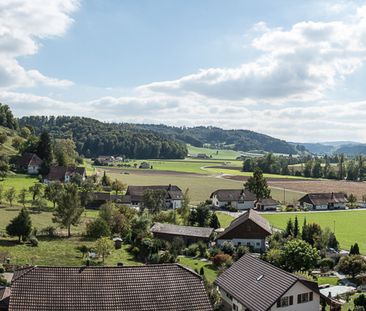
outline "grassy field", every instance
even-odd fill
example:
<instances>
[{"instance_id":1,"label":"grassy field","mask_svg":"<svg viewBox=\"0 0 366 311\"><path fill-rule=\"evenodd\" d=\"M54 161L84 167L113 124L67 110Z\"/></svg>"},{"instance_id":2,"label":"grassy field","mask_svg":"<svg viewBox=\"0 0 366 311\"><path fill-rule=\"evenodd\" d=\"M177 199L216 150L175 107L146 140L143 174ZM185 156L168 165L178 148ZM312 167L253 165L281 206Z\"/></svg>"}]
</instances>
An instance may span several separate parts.
<instances>
[{"instance_id":1,"label":"grassy field","mask_svg":"<svg viewBox=\"0 0 366 311\"><path fill-rule=\"evenodd\" d=\"M216 212L216 214L219 220L221 228L225 228L229 226L232 221L233 219L234 221L234 217L231 216L225 213L221 212Z\"/></svg>"},{"instance_id":2,"label":"grassy field","mask_svg":"<svg viewBox=\"0 0 366 311\"><path fill-rule=\"evenodd\" d=\"M53 226L57 227L57 224L52 223L52 212L40 212L42 213L31 212L32 226L40 230L48 226ZM6 226L9 224L10 220L17 216L21 208L22 207L12 207L14 208L6 207L2 207L0 210L0 232L5 230ZM80 225L76 227L72 227L72 232L80 233L84 231L86 223L92 219L95 218L98 212L91 210L86 210L83 214Z\"/></svg>"},{"instance_id":3,"label":"grassy field","mask_svg":"<svg viewBox=\"0 0 366 311\"><path fill-rule=\"evenodd\" d=\"M336 277L318 277L317 281L319 285L327 284L332 285L338 285L338 283L339 279Z\"/></svg>"},{"instance_id":4,"label":"grassy field","mask_svg":"<svg viewBox=\"0 0 366 311\"><path fill-rule=\"evenodd\" d=\"M207 279L208 281L212 283L216 278L218 274L218 270L209 263L200 259L183 256L180 256L178 262L179 263L199 273L202 266L204 270L204 275Z\"/></svg>"},{"instance_id":5,"label":"grassy field","mask_svg":"<svg viewBox=\"0 0 366 311\"><path fill-rule=\"evenodd\" d=\"M349 250L350 246L356 242L359 244L360 250L364 255L366 252L366 241L364 237L366 236L366 210L349 210L351 211L331 212L313 212L291 213L269 214L262 214L274 227L284 229L289 218L295 219L294 218L296 214L301 226L306 216L307 223L314 222L319 224L322 228L329 227L332 231L334 231L342 249Z\"/></svg>"},{"instance_id":6,"label":"grassy field","mask_svg":"<svg viewBox=\"0 0 366 311\"><path fill-rule=\"evenodd\" d=\"M194 147L194 146L187 144L188 152L190 154L207 154L205 155L210 156L214 159L235 159L241 155L241 153L237 151L231 150L223 150L204 148Z\"/></svg>"},{"instance_id":7,"label":"grassy field","mask_svg":"<svg viewBox=\"0 0 366 311\"><path fill-rule=\"evenodd\" d=\"M76 237L70 238L39 238L39 243L37 247L33 247L27 244L19 244L14 240L0 240L0 252L4 251L9 253L8 256L12 264L52 265L53 266L76 266L85 264L82 258L82 255L77 248L78 246L85 245L88 247L94 247L95 242ZM124 245L120 250L113 250L110 256L106 258L105 265L115 265L121 261L124 265L141 265L141 263L135 261L134 259L127 250L128 245Z\"/></svg>"},{"instance_id":8,"label":"grassy field","mask_svg":"<svg viewBox=\"0 0 366 311\"><path fill-rule=\"evenodd\" d=\"M15 175L10 175L3 180L0 180L0 185L4 186L4 190L5 190L13 186L18 193L22 188L26 188L27 189L34 184L38 182L38 178L27 175L19 174L13 174Z\"/></svg>"},{"instance_id":9,"label":"grassy field","mask_svg":"<svg viewBox=\"0 0 366 311\"><path fill-rule=\"evenodd\" d=\"M0 154L8 156L15 155L19 152L12 146L12 141L15 137L19 137L15 130L11 130L2 126L0 126L0 134L6 133L7 135L7 139L5 143L4 144L0 144Z\"/></svg>"}]
</instances>

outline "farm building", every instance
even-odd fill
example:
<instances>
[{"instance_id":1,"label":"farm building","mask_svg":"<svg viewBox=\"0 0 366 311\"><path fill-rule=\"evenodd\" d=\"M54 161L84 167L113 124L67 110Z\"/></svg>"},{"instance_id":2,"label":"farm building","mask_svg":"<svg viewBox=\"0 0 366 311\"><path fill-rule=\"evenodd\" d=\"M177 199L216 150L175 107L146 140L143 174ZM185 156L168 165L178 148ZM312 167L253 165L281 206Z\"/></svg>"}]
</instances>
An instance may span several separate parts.
<instances>
[{"instance_id":1,"label":"farm building","mask_svg":"<svg viewBox=\"0 0 366 311\"><path fill-rule=\"evenodd\" d=\"M301 207L306 210L324 210L345 209L346 207L347 199L344 193L335 193L311 193L307 194L298 200Z\"/></svg>"},{"instance_id":2,"label":"farm building","mask_svg":"<svg viewBox=\"0 0 366 311\"><path fill-rule=\"evenodd\" d=\"M231 206L239 210L245 210L253 208L256 200L256 195L251 192L245 189L219 189L212 193L210 197L212 200L212 205L217 208L228 207L226 206Z\"/></svg>"},{"instance_id":3,"label":"farm building","mask_svg":"<svg viewBox=\"0 0 366 311\"><path fill-rule=\"evenodd\" d=\"M153 233L154 237L159 239L166 240L170 241L178 237L182 238L187 245L190 244L196 243L199 241L203 241L207 243L209 242L213 234L214 229L212 228L185 226L176 225L163 223L155 223L151 228L151 232Z\"/></svg>"},{"instance_id":4,"label":"farm building","mask_svg":"<svg viewBox=\"0 0 366 311\"><path fill-rule=\"evenodd\" d=\"M16 161L15 165L17 170L23 172L25 172L31 175L35 175L39 174L43 161L41 158L39 158L37 154L33 153L25 153Z\"/></svg>"},{"instance_id":5,"label":"farm building","mask_svg":"<svg viewBox=\"0 0 366 311\"><path fill-rule=\"evenodd\" d=\"M317 283L287 272L266 262L254 257L250 254L246 254L236 262L228 269L217 278L215 282L219 289L225 310L229 311L234 310L242 311L246 310L257 311L272 311L276 310L291 311L319 311L320 307L320 295Z\"/></svg>"},{"instance_id":6,"label":"farm building","mask_svg":"<svg viewBox=\"0 0 366 311\"><path fill-rule=\"evenodd\" d=\"M147 311L151 310L170 311L183 311L187 310L196 311L213 311L201 277L197 274L177 264L161 264L161 265L102 267L30 267L16 272L12 280L9 306L9 310L16 311L31 310L80 310L114 310Z\"/></svg>"},{"instance_id":7,"label":"farm building","mask_svg":"<svg viewBox=\"0 0 366 311\"><path fill-rule=\"evenodd\" d=\"M174 185L153 185L151 186L128 186L126 193L123 199L123 203L132 207L136 207L138 208L142 206L144 192L147 190L162 190L166 191L166 196L165 200L167 209L173 209L180 208L182 204L183 195L182 191L178 186Z\"/></svg>"},{"instance_id":8,"label":"farm building","mask_svg":"<svg viewBox=\"0 0 366 311\"><path fill-rule=\"evenodd\" d=\"M271 198L267 198L265 199L261 199L256 201L255 205L257 210L262 211L276 211L279 207L280 209L280 203L277 201Z\"/></svg>"},{"instance_id":9,"label":"farm building","mask_svg":"<svg viewBox=\"0 0 366 311\"><path fill-rule=\"evenodd\" d=\"M216 237L216 241L219 246L225 242L230 242L236 246L243 245L248 246L257 252L265 252L265 239L272 234L272 231L268 221L262 217L254 210L251 209L246 212L237 218L233 220L229 226L222 232Z\"/></svg>"},{"instance_id":10,"label":"farm building","mask_svg":"<svg viewBox=\"0 0 366 311\"><path fill-rule=\"evenodd\" d=\"M48 174L44 179L44 183L48 183L58 181L66 183L70 182L73 175L78 174L81 176L82 180L86 180L86 171L85 167L75 167L55 166L51 166Z\"/></svg>"}]
</instances>

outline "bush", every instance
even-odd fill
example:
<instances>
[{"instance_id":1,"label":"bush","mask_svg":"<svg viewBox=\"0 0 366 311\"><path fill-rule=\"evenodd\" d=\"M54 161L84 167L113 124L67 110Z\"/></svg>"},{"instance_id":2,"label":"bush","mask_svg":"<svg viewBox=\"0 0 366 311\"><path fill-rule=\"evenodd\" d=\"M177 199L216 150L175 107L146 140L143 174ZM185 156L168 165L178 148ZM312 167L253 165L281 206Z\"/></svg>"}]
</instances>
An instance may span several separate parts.
<instances>
[{"instance_id":1,"label":"bush","mask_svg":"<svg viewBox=\"0 0 366 311\"><path fill-rule=\"evenodd\" d=\"M212 247L208 249L209 258L213 258L214 257L219 253L222 251L216 246Z\"/></svg>"},{"instance_id":2,"label":"bush","mask_svg":"<svg viewBox=\"0 0 366 311\"><path fill-rule=\"evenodd\" d=\"M225 254L229 254L231 257L234 253L235 251L235 249L234 245L230 242L225 241L220 247L221 251L225 253Z\"/></svg>"},{"instance_id":3,"label":"bush","mask_svg":"<svg viewBox=\"0 0 366 311\"><path fill-rule=\"evenodd\" d=\"M320 260L319 265L322 272L326 272L331 270L333 269L335 264L333 260L330 258L324 258Z\"/></svg>"},{"instance_id":4,"label":"bush","mask_svg":"<svg viewBox=\"0 0 366 311\"><path fill-rule=\"evenodd\" d=\"M87 224L87 229L86 233L88 237L95 238L99 238L105 236L110 236L111 234L109 226L105 220L101 218L98 218L94 220L94 221Z\"/></svg>"},{"instance_id":5,"label":"bush","mask_svg":"<svg viewBox=\"0 0 366 311\"><path fill-rule=\"evenodd\" d=\"M5 268L1 265L0 266L0 274L4 273L5 272Z\"/></svg>"},{"instance_id":6,"label":"bush","mask_svg":"<svg viewBox=\"0 0 366 311\"><path fill-rule=\"evenodd\" d=\"M232 263L232 258L230 255L222 253L218 253L215 257L213 257L212 261L214 266L217 267L221 267L225 266L227 267L231 265Z\"/></svg>"},{"instance_id":7,"label":"bush","mask_svg":"<svg viewBox=\"0 0 366 311\"><path fill-rule=\"evenodd\" d=\"M196 257L199 251L199 247L198 244L191 244L189 247L184 250L184 254L187 256L194 257Z\"/></svg>"},{"instance_id":8,"label":"bush","mask_svg":"<svg viewBox=\"0 0 366 311\"><path fill-rule=\"evenodd\" d=\"M226 210L230 212L238 212L238 209L232 206L232 205L229 205L225 206Z\"/></svg>"},{"instance_id":9,"label":"bush","mask_svg":"<svg viewBox=\"0 0 366 311\"><path fill-rule=\"evenodd\" d=\"M38 243L38 239L34 236L31 236L29 239L30 244L34 247L37 247L39 242Z\"/></svg>"},{"instance_id":10,"label":"bush","mask_svg":"<svg viewBox=\"0 0 366 311\"><path fill-rule=\"evenodd\" d=\"M136 257L139 255L140 251L141 250L137 247L133 247L131 250L131 253Z\"/></svg>"},{"instance_id":11,"label":"bush","mask_svg":"<svg viewBox=\"0 0 366 311\"><path fill-rule=\"evenodd\" d=\"M56 235L56 228L52 226L49 226L44 228L41 231L42 234L45 234L49 236L50 237L55 237Z\"/></svg>"},{"instance_id":12,"label":"bush","mask_svg":"<svg viewBox=\"0 0 366 311\"><path fill-rule=\"evenodd\" d=\"M160 262L160 257L158 253L155 253L151 255L149 261L152 264L159 264Z\"/></svg>"},{"instance_id":13,"label":"bush","mask_svg":"<svg viewBox=\"0 0 366 311\"><path fill-rule=\"evenodd\" d=\"M197 243L198 247L199 255L201 257L206 257L207 255L207 244L201 241Z\"/></svg>"},{"instance_id":14,"label":"bush","mask_svg":"<svg viewBox=\"0 0 366 311\"><path fill-rule=\"evenodd\" d=\"M238 247L237 248L235 252L234 257L235 261L236 261L242 257L244 255L248 253L250 253L250 251L249 247L242 245Z\"/></svg>"}]
</instances>

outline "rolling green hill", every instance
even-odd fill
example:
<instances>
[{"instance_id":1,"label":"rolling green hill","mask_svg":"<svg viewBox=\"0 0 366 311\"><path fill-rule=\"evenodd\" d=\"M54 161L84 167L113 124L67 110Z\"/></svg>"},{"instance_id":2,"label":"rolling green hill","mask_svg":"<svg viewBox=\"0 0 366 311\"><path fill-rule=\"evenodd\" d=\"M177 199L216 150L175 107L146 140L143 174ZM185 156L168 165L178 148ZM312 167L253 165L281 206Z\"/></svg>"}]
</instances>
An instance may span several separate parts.
<instances>
[{"instance_id":1,"label":"rolling green hill","mask_svg":"<svg viewBox=\"0 0 366 311\"><path fill-rule=\"evenodd\" d=\"M4 134L4 132L7 136L7 139L5 143L4 144L0 144L0 156L8 156L15 155L19 152L12 146L12 140L17 137L19 137L17 132L15 130L11 130L2 126L0 126L0 135Z\"/></svg>"}]
</instances>

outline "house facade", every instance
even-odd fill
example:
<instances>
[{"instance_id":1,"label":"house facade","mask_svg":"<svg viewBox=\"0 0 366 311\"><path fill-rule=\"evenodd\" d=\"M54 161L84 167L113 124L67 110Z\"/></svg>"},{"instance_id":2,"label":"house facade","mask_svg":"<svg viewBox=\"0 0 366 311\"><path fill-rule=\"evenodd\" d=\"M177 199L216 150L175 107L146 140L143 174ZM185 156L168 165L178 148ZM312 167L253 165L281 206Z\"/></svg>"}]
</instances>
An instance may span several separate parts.
<instances>
[{"instance_id":1,"label":"house facade","mask_svg":"<svg viewBox=\"0 0 366 311\"><path fill-rule=\"evenodd\" d=\"M212 205L216 208L224 208L230 206L239 210L247 210L253 208L256 200L256 195L251 192L245 189L219 189L212 193L210 197L212 201Z\"/></svg>"},{"instance_id":2,"label":"house facade","mask_svg":"<svg viewBox=\"0 0 366 311\"><path fill-rule=\"evenodd\" d=\"M344 193L337 193L331 192L333 193L311 193L307 194L298 200L300 207L305 210L330 210L345 209L348 201Z\"/></svg>"},{"instance_id":3,"label":"house facade","mask_svg":"<svg viewBox=\"0 0 366 311\"><path fill-rule=\"evenodd\" d=\"M140 208L143 203L143 195L146 190L162 190L166 191L166 195L165 200L167 210L168 209L174 209L181 208L182 204L183 196L183 192L178 186L174 185L152 185L150 186L128 186L126 193L123 199L123 203L131 207Z\"/></svg>"},{"instance_id":4,"label":"house facade","mask_svg":"<svg viewBox=\"0 0 366 311\"><path fill-rule=\"evenodd\" d=\"M266 238L272 234L271 228L267 220L262 217L254 210L250 209L237 218L233 220L229 226L222 232L216 237L216 244L221 245L225 242L229 242L236 246L244 245L250 247L253 251L258 252L264 252L266 248L265 243Z\"/></svg>"},{"instance_id":5,"label":"house facade","mask_svg":"<svg viewBox=\"0 0 366 311\"><path fill-rule=\"evenodd\" d=\"M176 238L182 238L186 245L192 244L201 241L208 243L213 235L214 229L212 228L203 227L183 226L171 224L161 223L156 223L151 227L151 231L154 237L160 239L168 241L172 241Z\"/></svg>"},{"instance_id":6,"label":"house facade","mask_svg":"<svg viewBox=\"0 0 366 311\"><path fill-rule=\"evenodd\" d=\"M48 184L49 183L58 181L61 182L66 183L70 182L72 178L75 174L79 174L80 175L82 180L85 181L86 177L86 171L85 167L75 167L55 166L51 166L48 174L44 179L44 183Z\"/></svg>"},{"instance_id":7,"label":"house facade","mask_svg":"<svg viewBox=\"0 0 366 311\"><path fill-rule=\"evenodd\" d=\"M37 154L33 153L24 153L16 162L15 164L18 171L26 172L27 173L31 175L36 175L40 173L41 168L43 161L43 160L39 158Z\"/></svg>"},{"instance_id":8,"label":"house facade","mask_svg":"<svg viewBox=\"0 0 366 311\"><path fill-rule=\"evenodd\" d=\"M320 305L320 294L318 284L285 271L266 262L254 257L250 254L246 254L236 262L228 269L217 278L215 282L219 289L225 310L230 311L319 311Z\"/></svg>"}]
</instances>

